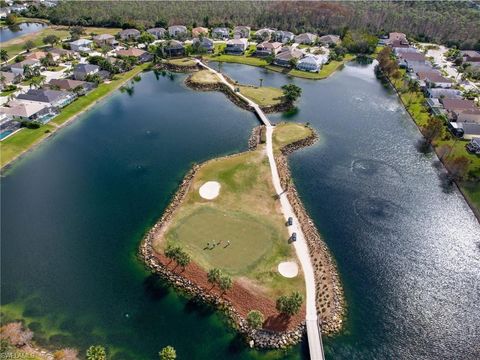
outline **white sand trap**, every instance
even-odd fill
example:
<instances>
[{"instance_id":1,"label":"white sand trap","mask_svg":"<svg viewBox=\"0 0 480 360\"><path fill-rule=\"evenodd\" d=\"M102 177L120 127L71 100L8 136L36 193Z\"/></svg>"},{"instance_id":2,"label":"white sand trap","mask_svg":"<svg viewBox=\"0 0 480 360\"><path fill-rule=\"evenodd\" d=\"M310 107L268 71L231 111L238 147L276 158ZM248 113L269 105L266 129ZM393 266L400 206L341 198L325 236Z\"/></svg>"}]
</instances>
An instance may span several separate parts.
<instances>
[{"instance_id":1,"label":"white sand trap","mask_svg":"<svg viewBox=\"0 0 480 360\"><path fill-rule=\"evenodd\" d=\"M283 262L278 265L278 270L281 275L287 278L292 278L297 276L298 274L298 265L294 262Z\"/></svg>"},{"instance_id":2,"label":"white sand trap","mask_svg":"<svg viewBox=\"0 0 480 360\"><path fill-rule=\"evenodd\" d=\"M199 193L202 198L209 200L215 199L219 194L221 185L218 182L214 181L208 181L201 186L199 190Z\"/></svg>"}]
</instances>

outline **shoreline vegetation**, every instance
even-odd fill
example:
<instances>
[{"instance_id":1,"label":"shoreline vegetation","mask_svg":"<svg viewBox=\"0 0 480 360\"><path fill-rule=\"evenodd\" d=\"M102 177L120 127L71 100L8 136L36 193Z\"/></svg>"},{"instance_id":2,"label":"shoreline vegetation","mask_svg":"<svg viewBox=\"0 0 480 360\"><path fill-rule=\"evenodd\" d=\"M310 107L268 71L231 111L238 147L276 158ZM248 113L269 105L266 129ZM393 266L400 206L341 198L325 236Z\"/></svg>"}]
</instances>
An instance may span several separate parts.
<instances>
[{"instance_id":1,"label":"shoreline vegetation","mask_svg":"<svg viewBox=\"0 0 480 360\"><path fill-rule=\"evenodd\" d=\"M333 60L328 63L323 65L320 71L316 73L314 72L301 71L301 70L283 67L272 64L270 64L264 59L256 57L243 55L225 55L215 54L211 55L203 56L203 59L209 61L218 62L235 63L259 67L272 71L279 72L286 75L299 78L311 80L322 80L329 77L342 68L347 63L354 60L356 56L352 54L346 54L343 60L339 61Z\"/></svg>"},{"instance_id":2,"label":"shoreline vegetation","mask_svg":"<svg viewBox=\"0 0 480 360\"><path fill-rule=\"evenodd\" d=\"M103 83L89 93L85 95L63 108L59 114L48 123L39 127L38 129L30 129L24 128L15 135L4 140L0 143L1 155L0 163L2 171L6 170L17 160L33 149L45 140L56 134L60 129L74 121L74 120L113 93L118 89L126 82L143 71L147 70L150 65L149 63L140 65L125 73L116 75L114 80L107 83Z\"/></svg>"},{"instance_id":3,"label":"shoreline vegetation","mask_svg":"<svg viewBox=\"0 0 480 360\"><path fill-rule=\"evenodd\" d=\"M142 240L139 252L148 267L154 272L165 278L170 284L200 301L210 303L225 313L239 333L243 334L250 345L260 348L282 348L299 342L305 327L304 320L297 319L290 327L278 329L274 323L264 322L264 330L252 328L246 319L247 311L256 308L248 303L258 303L258 297L262 297L262 292L252 294L249 288L241 290L243 282L235 278L236 294L242 294L237 300L234 293L230 298L228 292L219 294L207 286L208 282L206 270L198 265L195 261L182 268L173 265L158 248L158 240L167 237L172 218L182 211L181 206L191 200L195 180L202 168L213 162L242 156L243 153L228 156L224 158L210 160L200 165L195 165L186 175L162 216L155 224ZM307 241L314 268L314 273L316 280L316 297L317 309L322 325L322 333L330 335L337 333L341 330L346 311L343 290L334 260L305 209L293 184L287 161L287 155L296 150L313 144L319 138L312 129L305 125L306 133L285 143L278 139L274 130L275 158L283 186L298 218ZM218 90L224 92L236 104L245 108L245 105L235 93L224 89L216 75L208 71L203 70L191 74L185 81L187 85L197 90ZM262 125L253 129L249 142L249 152L255 151L261 145L265 130ZM276 125L276 130L289 132L289 126L300 126L293 123L284 123ZM268 303L270 299L266 298L260 302ZM304 305L300 314L304 315ZM231 78L226 80L232 82ZM253 290L257 290L254 285Z\"/></svg>"},{"instance_id":4,"label":"shoreline vegetation","mask_svg":"<svg viewBox=\"0 0 480 360\"><path fill-rule=\"evenodd\" d=\"M476 181L463 180L463 177L457 177L452 174L450 179L460 192L480 224L480 182L477 178L480 177L480 158L478 155L470 154L465 150L465 141L450 138L446 128L442 126L438 135L431 139L425 139L425 142L429 140L431 147L440 161L448 172L451 172L449 161L453 160L457 157L465 157L469 160L468 171L477 177ZM404 85L402 77L404 70L399 70L400 78L394 78L389 76L379 68L378 68L384 78L396 93L400 101L414 123L425 138L430 116L424 105L425 99L424 95L418 90L414 90L410 89Z\"/></svg>"}]
</instances>

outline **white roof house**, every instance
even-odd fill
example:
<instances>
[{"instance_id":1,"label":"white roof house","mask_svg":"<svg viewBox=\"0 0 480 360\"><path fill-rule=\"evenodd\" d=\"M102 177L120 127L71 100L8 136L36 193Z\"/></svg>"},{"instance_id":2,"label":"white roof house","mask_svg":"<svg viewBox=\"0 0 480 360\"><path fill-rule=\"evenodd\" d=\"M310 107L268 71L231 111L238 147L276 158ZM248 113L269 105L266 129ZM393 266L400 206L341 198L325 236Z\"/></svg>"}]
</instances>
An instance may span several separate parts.
<instances>
[{"instance_id":1,"label":"white roof house","mask_svg":"<svg viewBox=\"0 0 480 360\"><path fill-rule=\"evenodd\" d=\"M325 56L308 54L310 55L307 55L303 58L299 60L297 64L297 68L300 70L312 72L318 72L321 68L324 63L326 63L327 59Z\"/></svg>"},{"instance_id":2,"label":"white roof house","mask_svg":"<svg viewBox=\"0 0 480 360\"><path fill-rule=\"evenodd\" d=\"M78 40L71 42L70 41L70 46L71 50L79 52L87 52L91 51L91 47L92 41L87 39L78 39Z\"/></svg>"}]
</instances>

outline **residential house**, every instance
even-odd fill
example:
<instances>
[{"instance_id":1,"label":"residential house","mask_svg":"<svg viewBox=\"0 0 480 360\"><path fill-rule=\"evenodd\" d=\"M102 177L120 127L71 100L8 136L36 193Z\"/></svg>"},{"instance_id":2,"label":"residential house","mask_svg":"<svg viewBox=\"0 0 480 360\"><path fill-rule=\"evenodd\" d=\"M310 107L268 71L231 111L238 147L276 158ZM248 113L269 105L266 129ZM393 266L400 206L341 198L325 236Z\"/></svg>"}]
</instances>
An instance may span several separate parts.
<instances>
[{"instance_id":1,"label":"residential house","mask_svg":"<svg viewBox=\"0 0 480 360\"><path fill-rule=\"evenodd\" d=\"M8 15L9 13L10 15L10 8L6 7L2 8L0 8L0 19L5 19Z\"/></svg>"},{"instance_id":2,"label":"residential house","mask_svg":"<svg viewBox=\"0 0 480 360\"><path fill-rule=\"evenodd\" d=\"M74 68L73 75L75 80L85 80L85 79L88 75L92 75L98 73L100 70L99 66L90 64L79 64Z\"/></svg>"},{"instance_id":3,"label":"residential house","mask_svg":"<svg viewBox=\"0 0 480 360\"><path fill-rule=\"evenodd\" d=\"M440 101L443 105L445 109L450 115L451 118L453 118L453 112L457 111L472 110L476 109L476 107L474 101L470 100L460 99L453 99L441 98Z\"/></svg>"},{"instance_id":4,"label":"residential house","mask_svg":"<svg viewBox=\"0 0 480 360\"><path fill-rule=\"evenodd\" d=\"M90 52L92 49L92 41L87 39L78 39L78 40L71 42L70 43L70 49L77 52Z\"/></svg>"},{"instance_id":5,"label":"residential house","mask_svg":"<svg viewBox=\"0 0 480 360\"><path fill-rule=\"evenodd\" d=\"M427 98L426 101L426 103L430 110L433 115L441 115L445 113L444 107L438 98Z\"/></svg>"},{"instance_id":6,"label":"residential house","mask_svg":"<svg viewBox=\"0 0 480 360\"><path fill-rule=\"evenodd\" d=\"M466 145L467 150L471 153L475 154L480 155L480 137L476 137L478 138L472 138L470 142Z\"/></svg>"},{"instance_id":7,"label":"residential house","mask_svg":"<svg viewBox=\"0 0 480 360\"><path fill-rule=\"evenodd\" d=\"M479 51L471 50L467 50L465 51L461 51L461 53L462 59L464 63L476 62L480 62L480 53Z\"/></svg>"},{"instance_id":8,"label":"residential house","mask_svg":"<svg viewBox=\"0 0 480 360\"><path fill-rule=\"evenodd\" d=\"M208 36L208 32L209 32L208 28L202 27L196 27L192 29L192 36L195 38L199 38L197 37L204 36L204 37Z\"/></svg>"},{"instance_id":9,"label":"residential house","mask_svg":"<svg viewBox=\"0 0 480 360\"><path fill-rule=\"evenodd\" d=\"M9 114L0 113L0 140L2 140L17 130L21 127L21 123L18 121L13 119L13 116Z\"/></svg>"},{"instance_id":10,"label":"residential house","mask_svg":"<svg viewBox=\"0 0 480 360\"><path fill-rule=\"evenodd\" d=\"M201 37L203 38L194 38L192 42L193 47L197 47L202 50L208 53L212 53L214 49L214 41L206 37Z\"/></svg>"},{"instance_id":11,"label":"residential house","mask_svg":"<svg viewBox=\"0 0 480 360\"><path fill-rule=\"evenodd\" d=\"M328 34L329 35L325 35L318 38L318 42L325 45L331 46L340 44L341 42L340 36L336 35Z\"/></svg>"},{"instance_id":12,"label":"residential house","mask_svg":"<svg viewBox=\"0 0 480 360\"><path fill-rule=\"evenodd\" d=\"M233 30L234 35L234 39L241 39L246 38L247 40L250 36L250 32L251 28L248 26L235 26Z\"/></svg>"},{"instance_id":13,"label":"residential house","mask_svg":"<svg viewBox=\"0 0 480 360\"><path fill-rule=\"evenodd\" d=\"M452 112L453 116L453 120L457 122L471 123L475 123L480 124L480 110L479 108L475 108L473 109L459 110L455 110Z\"/></svg>"},{"instance_id":14,"label":"residential house","mask_svg":"<svg viewBox=\"0 0 480 360\"><path fill-rule=\"evenodd\" d=\"M91 90L95 87L94 83L76 80L70 79L51 79L47 85L51 88L63 90L68 91L73 91L77 89L81 89L80 94L84 94Z\"/></svg>"},{"instance_id":15,"label":"residential house","mask_svg":"<svg viewBox=\"0 0 480 360\"><path fill-rule=\"evenodd\" d=\"M399 53L399 49L403 49L412 48L409 44L398 40L392 42L388 45L392 48L392 50L396 55Z\"/></svg>"},{"instance_id":16,"label":"residential house","mask_svg":"<svg viewBox=\"0 0 480 360\"><path fill-rule=\"evenodd\" d=\"M424 82L425 86L434 88L437 87L444 88L448 88L452 87L453 83L453 80L443 77L438 71L435 70L431 71L421 71L417 73L418 78L420 81L422 87L422 82Z\"/></svg>"},{"instance_id":17,"label":"residential house","mask_svg":"<svg viewBox=\"0 0 480 360\"><path fill-rule=\"evenodd\" d=\"M413 65L424 65L426 64L426 60L425 55L417 52L407 52L399 54L399 60L398 58L399 66L404 67L408 69Z\"/></svg>"},{"instance_id":18,"label":"residential house","mask_svg":"<svg viewBox=\"0 0 480 360\"><path fill-rule=\"evenodd\" d=\"M269 42L265 41L257 45L256 48L255 55L260 57L269 56L273 55L274 56L280 51L282 47L282 43L278 42Z\"/></svg>"},{"instance_id":19,"label":"residential house","mask_svg":"<svg viewBox=\"0 0 480 360\"><path fill-rule=\"evenodd\" d=\"M117 50L116 53L117 56L121 56L132 57L136 58L138 62L142 63L146 62L151 61L153 56L149 52L136 48L128 48L130 49L125 49Z\"/></svg>"},{"instance_id":20,"label":"residential house","mask_svg":"<svg viewBox=\"0 0 480 360\"><path fill-rule=\"evenodd\" d=\"M297 64L297 67L299 70L311 72L318 72L321 68L323 64L327 61L327 58L323 56L313 55L314 54L309 54L299 60Z\"/></svg>"},{"instance_id":21,"label":"residential house","mask_svg":"<svg viewBox=\"0 0 480 360\"><path fill-rule=\"evenodd\" d=\"M275 40L284 44L289 42L294 41L295 36L292 32L280 30L273 32L273 36Z\"/></svg>"},{"instance_id":22,"label":"residential house","mask_svg":"<svg viewBox=\"0 0 480 360\"><path fill-rule=\"evenodd\" d=\"M119 44L118 43L118 42L113 35L107 34L101 34L93 37L93 41L99 46L109 46L113 47Z\"/></svg>"},{"instance_id":23,"label":"residential house","mask_svg":"<svg viewBox=\"0 0 480 360\"><path fill-rule=\"evenodd\" d=\"M270 41L272 38L275 32L276 31L268 28L263 28L258 30L257 30L254 37L259 41Z\"/></svg>"},{"instance_id":24,"label":"residential house","mask_svg":"<svg viewBox=\"0 0 480 360\"><path fill-rule=\"evenodd\" d=\"M301 51L291 47L286 47L288 48L284 48L276 55L273 64L285 67L289 67L291 66L294 59L298 60L302 58L304 54Z\"/></svg>"},{"instance_id":25,"label":"residential house","mask_svg":"<svg viewBox=\"0 0 480 360\"><path fill-rule=\"evenodd\" d=\"M426 89L426 96L430 98L438 98L457 99L461 99L462 95L461 91L455 89L451 89L447 88L448 89L440 88L430 88Z\"/></svg>"},{"instance_id":26,"label":"residential house","mask_svg":"<svg viewBox=\"0 0 480 360\"><path fill-rule=\"evenodd\" d=\"M41 65L40 61L35 59L26 59L24 61L10 65L10 71L16 75L17 76L19 75L23 77L25 66L28 66L32 68L39 68Z\"/></svg>"},{"instance_id":27,"label":"residential house","mask_svg":"<svg viewBox=\"0 0 480 360\"><path fill-rule=\"evenodd\" d=\"M65 106L74 100L76 96L70 92L62 91L47 89L30 89L25 93L19 94L17 97L18 100L24 100L32 102L37 102L46 103L52 107L56 107L60 108Z\"/></svg>"},{"instance_id":28,"label":"residential house","mask_svg":"<svg viewBox=\"0 0 480 360\"><path fill-rule=\"evenodd\" d=\"M317 36L317 35L310 33L303 33L296 36L295 37L295 42L301 44L308 44L310 45L315 43L318 37Z\"/></svg>"},{"instance_id":29,"label":"residential house","mask_svg":"<svg viewBox=\"0 0 480 360\"><path fill-rule=\"evenodd\" d=\"M21 81L21 76L12 72L0 71L0 89L2 89L6 86L11 85L17 83Z\"/></svg>"},{"instance_id":30,"label":"residential house","mask_svg":"<svg viewBox=\"0 0 480 360\"><path fill-rule=\"evenodd\" d=\"M41 59L46 57L47 53L48 52L40 51L36 51L26 54L25 60L26 59L41 60Z\"/></svg>"},{"instance_id":31,"label":"residential house","mask_svg":"<svg viewBox=\"0 0 480 360\"><path fill-rule=\"evenodd\" d=\"M11 6L10 7L10 12L15 13L22 13L20 12L28 10L28 4L24 3L25 4L15 4Z\"/></svg>"},{"instance_id":32,"label":"residential house","mask_svg":"<svg viewBox=\"0 0 480 360\"><path fill-rule=\"evenodd\" d=\"M229 31L227 28L223 27L217 27L212 30L212 37L215 39L220 39L225 40L229 38Z\"/></svg>"},{"instance_id":33,"label":"residential house","mask_svg":"<svg viewBox=\"0 0 480 360\"><path fill-rule=\"evenodd\" d=\"M244 52L248 47L248 40L244 38L240 38L242 39L231 39L226 42L225 54L226 53L236 55L240 55L244 53Z\"/></svg>"},{"instance_id":34,"label":"residential house","mask_svg":"<svg viewBox=\"0 0 480 360\"><path fill-rule=\"evenodd\" d=\"M181 25L175 25L168 27L168 32L171 37L175 37L186 36L187 34L187 29L185 26Z\"/></svg>"},{"instance_id":35,"label":"residential house","mask_svg":"<svg viewBox=\"0 0 480 360\"><path fill-rule=\"evenodd\" d=\"M47 52L52 54L54 59L57 55L60 59L62 57L66 57L71 58L78 57L78 54L73 51L64 49L56 48L50 48L46 50Z\"/></svg>"},{"instance_id":36,"label":"residential house","mask_svg":"<svg viewBox=\"0 0 480 360\"><path fill-rule=\"evenodd\" d=\"M0 112L5 114L10 115L15 119L28 121L39 120L48 115L53 114L53 110L47 103L13 100L8 103L8 107L0 107Z\"/></svg>"},{"instance_id":37,"label":"residential house","mask_svg":"<svg viewBox=\"0 0 480 360\"><path fill-rule=\"evenodd\" d=\"M404 33L396 32L391 32L390 34L389 32L388 42L386 43L393 44L394 42L398 42L409 45L408 44L408 43L406 35Z\"/></svg>"},{"instance_id":38,"label":"residential house","mask_svg":"<svg viewBox=\"0 0 480 360\"><path fill-rule=\"evenodd\" d=\"M151 28L146 31L156 37L156 39L161 39L165 37L167 30L163 28L159 27L155 28Z\"/></svg>"},{"instance_id":39,"label":"residential house","mask_svg":"<svg viewBox=\"0 0 480 360\"><path fill-rule=\"evenodd\" d=\"M139 30L135 29L126 29L121 31L120 31L118 35L119 36L121 40L126 41L136 40L140 37L141 33Z\"/></svg>"},{"instance_id":40,"label":"residential house","mask_svg":"<svg viewBox=\"0 0 480 360\"><path fill-rule=\"evenodd\" d=\"M182 43L178 41L174 40L172 40L168 42L168 43L165 47L165 51L168 57L174 57L183 56L185 53L185 49Z\"/></svg>"}]
</instances>

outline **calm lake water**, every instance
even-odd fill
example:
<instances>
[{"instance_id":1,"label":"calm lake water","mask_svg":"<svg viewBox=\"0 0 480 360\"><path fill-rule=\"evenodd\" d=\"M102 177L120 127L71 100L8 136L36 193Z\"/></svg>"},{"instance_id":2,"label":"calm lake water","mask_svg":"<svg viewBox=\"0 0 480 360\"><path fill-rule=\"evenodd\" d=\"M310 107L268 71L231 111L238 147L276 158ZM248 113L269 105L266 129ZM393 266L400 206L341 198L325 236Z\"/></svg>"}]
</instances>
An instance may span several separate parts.
<instances>
[{"instance_id":1,"label":"calm lake water","mask_svg":"<svg viewBox=\"0 0 480 360\"><path fill-rule=\"evenodd\" d=\"M9 27L0 28L0 41L5 42L14 38L27 34L35 32L40 30L46 26L45 24L37 23L23 23Z\"/></svg>"},{"instance_id":2,"label":"calm lake water","mask_svg":"<svg viewBox=\"0 0 480 360\"><path fill-rule=\"evenodd\" d=\"M159 217L191 163L246 149L251 128L258 123L253 114L236 108L220 93L193 92L183 86L184 75L156 80L153 73L146 73L132 95L117 93L17 163L2 180L1 302L5 318L24 317L42 341L83 348L94 343L106 344L116 359L156 359L158 350L168 344L175 346L181 359L307 359L305 345L294 347L286 353L249 351L226 326L222 317L206 308L190 303L144 271L135 253L143 232ZM434 156L420 154L415 147L420 135L394 95L374 77L372 66L352 65L321 83L291 78L252 67L225 63L220 68L241 82L256 83L263 77L265 85L279 86L291 81L304 88L297 113L271 116L273 120L310 122L320 135L320 142L289 157L294 179L306 205L338 262L348 301L348 319L344 334L324 340L327 359L470 359L479 358L480 274L480 227L462 197L456 191L442 187Z\"/></svg>"}]
</instances>

